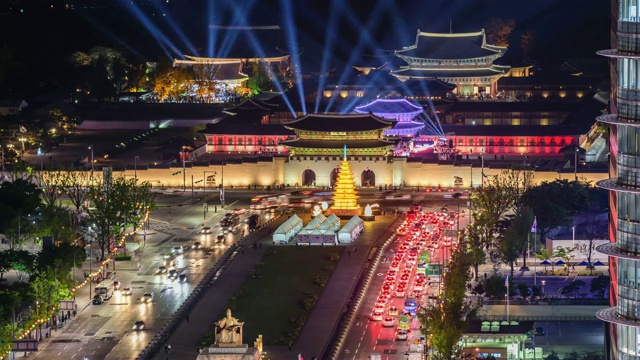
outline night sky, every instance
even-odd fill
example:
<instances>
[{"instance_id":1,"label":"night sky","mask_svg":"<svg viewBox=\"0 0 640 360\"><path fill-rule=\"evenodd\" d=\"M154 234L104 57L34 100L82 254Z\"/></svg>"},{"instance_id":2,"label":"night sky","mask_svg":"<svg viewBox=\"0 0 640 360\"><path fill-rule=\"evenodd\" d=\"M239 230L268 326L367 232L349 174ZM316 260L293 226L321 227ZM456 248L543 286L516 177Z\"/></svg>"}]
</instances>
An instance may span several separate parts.
<instances>
[{"instance_id":1,"label":"night sky","mask_svg":"<svg viewBox=\"0 0 640 360\"><path fill-rule=\"evenodd\" d=\"M178 55L170 50L164 51L152 34L162 34L172 41L179 51L187 54L191 52L177 34L180 30L202 55L206 55L207 41L208 3L212 2L214 9L213 23L222 25L277 24L284 28L295 28L301 56L302 69L305 74L319 70L329 24L335 29L336 37L330 50L331 67L339 69L347 64L351 54L371 53L377 49L394 49L413 44L417 29L433 32L449 32L450 21L454 32L479 31L492 16L516 20L516 28L511 37L513 51L518 51L519 38L525 31L532 31L544 51L544 57L552 59L584 57L595 57L595 51L609 47L609 2L601 0L428 0L421 1L393 0L366 1L336 0L339 6L332 21L330 0L182 0L158 1L166 9L160 10L149 4L158 0L137 1L142 11L158 30L152 32L143 26L143 21L128 11L120 0L67 0L78 3L93 1L101 4L101 8L69 11L26 7L21 14L15 6L10 13L0 14L2 35L0 45L11 49L15 60L21 63L23 67L38 68L36 77L42 78L48 70L63 66L72 52L80 50L85 51L97 45L114 47L122 50L130 61L156 61ZM282 4L291 2L293 23L288 23ZM172 29L166 18L172 19L179 31ZM246 12L246 16L237 16L240 8ZM24 0L22 4L35 4Z\"/></svg>"}]
</instances>

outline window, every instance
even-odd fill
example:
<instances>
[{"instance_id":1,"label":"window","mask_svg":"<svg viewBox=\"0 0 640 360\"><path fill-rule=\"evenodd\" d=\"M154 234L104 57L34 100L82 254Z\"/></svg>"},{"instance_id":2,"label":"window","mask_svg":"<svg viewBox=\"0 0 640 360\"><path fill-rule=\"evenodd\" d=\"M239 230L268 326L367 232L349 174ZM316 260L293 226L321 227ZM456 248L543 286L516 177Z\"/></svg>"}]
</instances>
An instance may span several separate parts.
<instances>
[{"instance_id":1,"label":"window","mask_svg":"<svg viewBox=\"0 0 640 360\"><path fill-rule=\"evenodd\" d=\"M248 145L252 145L253 143L253 137L252 139L251 137L247 139L247 143Z\"/></svg>"},{"instance_id":2,"label":"window","mask_svg":"<svg viewBox=\"0 0 640 360\"><path fill-rule=\"evenodd\" d=\"M218 145L223 145L223 138L217 138L218 142L217 140Z\"/></svg>"},{"instance_id":3,"label":"window","mask_svg":"<svg viewBox=\"0 0 640 360\"><path fill-rule=\"evenodd\" d=\"M241 138L238 138L237 143L239 145L243 145L243 138L239 137Z\"/></svg>"}]
</instances>

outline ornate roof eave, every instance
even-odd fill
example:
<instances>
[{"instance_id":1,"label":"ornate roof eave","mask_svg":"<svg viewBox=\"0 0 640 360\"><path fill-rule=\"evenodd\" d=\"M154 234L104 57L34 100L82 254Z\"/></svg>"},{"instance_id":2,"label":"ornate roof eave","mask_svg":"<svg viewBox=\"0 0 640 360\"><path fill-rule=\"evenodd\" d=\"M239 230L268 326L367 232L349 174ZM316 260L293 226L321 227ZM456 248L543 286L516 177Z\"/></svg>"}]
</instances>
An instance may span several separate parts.
<instances>
[{"instance_id":1,"label":"ornate roof eave","mask_svg":"<svg viewBox=\"0 0 640 360\"><path fill-rule=\"evenodd\" d=\"M482 62L482 59L487 59L483 62L489 62L497 59L503 56L503 53L497 51L496 53L481 57L472 58L456 59L443 59L429 58L419 57L406 55L399 53L394 54L403 60L408 63L410 63L412 59L417 59L434 61L441 61L452 62L462 60L481 60L478 62ZM395 50L404 52L406 50L401 50Z\"/></svg>"},{"instance_id":2,"label":"ornate roof eave","mask_svg":"<svg viewBox=\"0 0 640 360\"><path fill-rule=\"evenodd\" d=\"M617 312L617 308L613 307L608 307L610 308L605 308L597 311L595 315L599 319L606 322L622 325L634 327L640 327L640 320L629 319L622 316Z\"/></svg>"},{"instance_id":3,"label":"ornate roof eave","mask_svg":"<svg viewBox=\"0 0 640 360\"><path fill-rule=\"evenodd\" d=\"M213 58L197 57L188 55L184 55L188 60L174 60L174 64L177 62L183 64L223 64L248 61L251 62L261 61L268 62L273 62L284 61L288 59L290 55L286 54L285 55L272 57L258 57L236 58Z\"/></svg>"}]
</instances>

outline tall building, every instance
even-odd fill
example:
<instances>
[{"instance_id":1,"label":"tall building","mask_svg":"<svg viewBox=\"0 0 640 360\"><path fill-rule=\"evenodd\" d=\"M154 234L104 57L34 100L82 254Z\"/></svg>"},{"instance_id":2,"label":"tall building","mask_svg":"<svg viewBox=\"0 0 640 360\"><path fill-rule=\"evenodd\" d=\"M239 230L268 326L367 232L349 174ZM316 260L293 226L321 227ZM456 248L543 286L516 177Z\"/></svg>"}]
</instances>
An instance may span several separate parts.
<instances>
[{"instance_id":1,"label":"tall building","mask_svg":"<svg viewBox=\"0 0 640 360\"><path fill-rule=\"evenodd\" d=\"M612 20L611 42L613 49L600 51L599 54L608 57L610 61L611 89L610 114L598 117L598 121L609 124L610 128L610 179L598 182L598 186L610 190L610 224L609 229L611 243L599 246L597 250L609 255L611 280L610 291L610 303L612 307L601 310L596 314L600 319L607 322L607 355L609 359L640 359L640 205L640 131L640 84L640 3L636 0L611 0Z\"/></svg>"}]
</instances>

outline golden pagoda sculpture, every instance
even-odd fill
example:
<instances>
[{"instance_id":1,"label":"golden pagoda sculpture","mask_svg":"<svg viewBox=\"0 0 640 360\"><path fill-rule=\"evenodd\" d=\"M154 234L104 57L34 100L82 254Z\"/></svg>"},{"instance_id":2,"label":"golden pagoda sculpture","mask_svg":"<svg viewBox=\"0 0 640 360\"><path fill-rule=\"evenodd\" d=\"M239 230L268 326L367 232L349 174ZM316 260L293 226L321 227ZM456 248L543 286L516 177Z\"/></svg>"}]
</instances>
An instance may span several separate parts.
<instances>
[{"instance_id":1,"label":"golden pagoda sculpture","mask_svg":"<svg viewBox=\"0 0 640 360\"><path fill-rule=\"evenodd\" d=\"M344 158L340 166L337 179L335 185L334 193L333 197L334 203L329 210L329 213L333 213L340 217L350 217L361 214L361 208L358 204L357 201L359 197L356 190L354 177L349 163L347 160L346 144L344 147Z\"/></svg>"}]
</instances>

